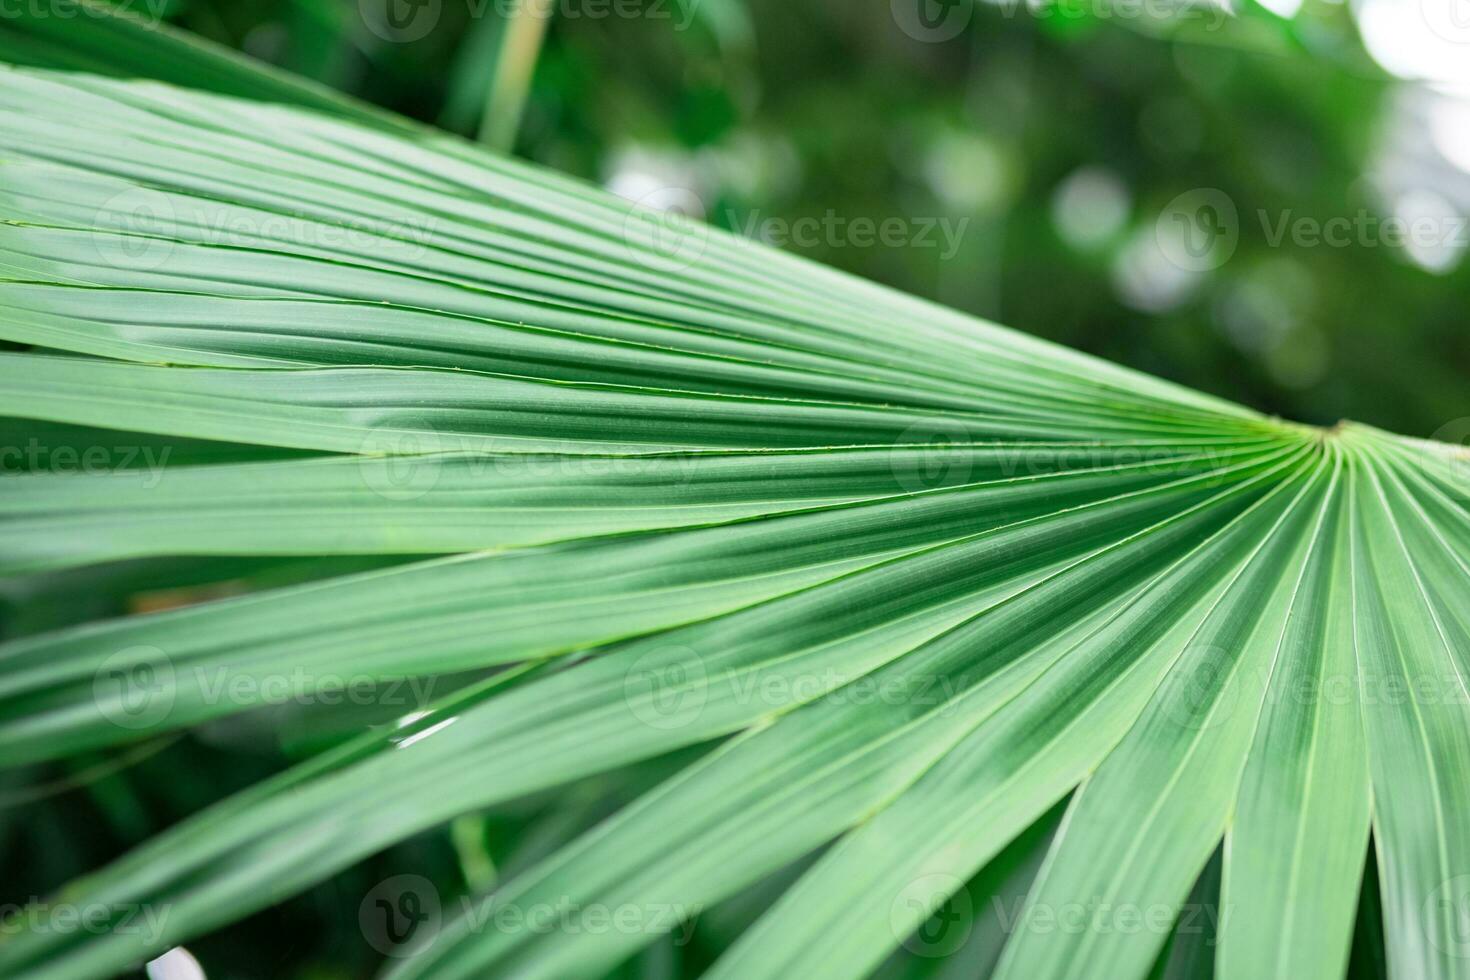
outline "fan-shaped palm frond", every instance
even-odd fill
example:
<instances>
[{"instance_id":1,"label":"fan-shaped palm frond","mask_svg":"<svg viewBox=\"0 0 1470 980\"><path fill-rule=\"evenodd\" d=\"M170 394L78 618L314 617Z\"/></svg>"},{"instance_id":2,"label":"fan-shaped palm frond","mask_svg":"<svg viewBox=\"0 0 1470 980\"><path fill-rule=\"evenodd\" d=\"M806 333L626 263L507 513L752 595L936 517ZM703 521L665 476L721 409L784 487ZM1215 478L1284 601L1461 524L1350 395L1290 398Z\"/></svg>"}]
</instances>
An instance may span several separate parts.
<instances>
[{"instance_id":1,"label":"fan-shaped palm frond","mask_svg":"<svg viewBox=\"0 0 1470 980\"><path fill-rule=\"evenodd\" d=\"M28 930L0 944L5 976L101 977L282 899L393 843L472 811L688 747L707 747L652 790L451 916L392 971L395 977L584 976L606 971L689 916L819 852L714 967L714 976L865 976L950 899L998 901L1017 866L1040 859L1034 885L1008 922L1000 978L1148 976L1221 842L1217 970L1225 978L1341 976L1348 956L1371 829L1392 973L1401 979L1470 976L1462 918L1470 868L1470 479L1457 450L1349 424L1324 432L1275 420L868 284L412 127L135 81L9 68L0 79L0 339L49 350L0 354L0 413L87 446L127 431L163 458L102 473L9 475L0 485L1 569L17 576L133 557L397 556L377 567L177 609L44 631L0 645L0 736L10 765L123 744L351 684L456 676L453 693L206 810L62 892L77 907L167 909L161 929ZM504 909L632 910L627 929L504 923Z\"/></svg>"}]
</instances>

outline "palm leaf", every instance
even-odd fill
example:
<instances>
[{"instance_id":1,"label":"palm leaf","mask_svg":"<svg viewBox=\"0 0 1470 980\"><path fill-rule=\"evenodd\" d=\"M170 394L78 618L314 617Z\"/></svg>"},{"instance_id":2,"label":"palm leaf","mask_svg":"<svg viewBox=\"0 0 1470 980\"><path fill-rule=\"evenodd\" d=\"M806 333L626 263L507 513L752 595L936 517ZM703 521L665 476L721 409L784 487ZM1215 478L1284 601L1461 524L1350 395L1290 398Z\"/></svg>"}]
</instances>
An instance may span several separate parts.
<instances>
[{"instance_id":1,"label":"palm leaf","mask_svg":"<svg viewBox=\"0 0 1470 980\"><path fill-rule=\"evenodd\" d=\"M960 959L1005 977L1188 975L1211 964L1225 977L1342 976L1352 944L1371 833L1389 962L1396 977L1470 976L1457 916L1470 863L1470 708L1464 694L1470 636L1470 480L1456 451L1350 424L1327 432L1283 422L800 261L292 85L199 48L219 70L172 78L200 90L35 69L6 69L0 97L0 339L43 349L0 355L0 414L74 449L110 436L178 455L104 473L26 473L0 483L1 569L21 584L114 560L391 556L382 568L317 567L298 582L174 610L60 626L0 644L0 724L11 765L111 747L367 681L441 683L439 699L218 804L65 888L62 900L84 907L167 909L160 929L28 930L0 943L6 975L103 977L289 896L390 845L461 816L647 760L676 760L667 778L597 825L582 827L423 936L396 977L598 976L697 914L769 881L783 887L713 968L716 976L932 974L893 954L961 904L1016 898L1015 914L985 920ZM498 927L497 910L554 907L634 911L628 929ZM9 26L4 38L33 63L74 68ZM1212 906L1208 939L1190 923Z\"/></svg>"}]
</instances>

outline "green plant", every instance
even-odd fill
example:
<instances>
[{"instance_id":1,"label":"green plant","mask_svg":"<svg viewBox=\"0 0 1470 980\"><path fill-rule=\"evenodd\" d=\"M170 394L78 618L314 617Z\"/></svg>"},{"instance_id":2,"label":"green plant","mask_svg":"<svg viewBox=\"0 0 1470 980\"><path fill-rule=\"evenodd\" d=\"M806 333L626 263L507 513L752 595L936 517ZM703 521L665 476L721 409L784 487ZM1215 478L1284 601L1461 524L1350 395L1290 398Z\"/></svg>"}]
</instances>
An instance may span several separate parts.
<instances>
[{"instance_id":1,"label":"green plant","mask_svg":"<svg viewBox=\"0 0 1470 980\"><path fill-rule=\"evenodd\" d=\"M617 199L201 49L179 55L174 82L241 96L28 68L0 73L0 339L37 348L0 354L0 412L76 449L127 431L161 463L4 477L2 568L17 576L130 558L381 557L383 565L177 609L44 631L0 645L0 738L11 766L125 744L366 681L442 678L442 696L210 808L62 892L78 908L167 908L160 930L32 929L0 942L6 976L105 976L292 894L389 845L467 813L689 748L656 787L498 887L394 964L393 977L582 976L608 970L680 921L650 913L627 929L484 927L494 907L700 910L821 851L714 967L714 976L865 975L960 893L972 906L1017 892L1017 868L1041 862L995 975L1129 977L1213 967L1222 977L1341 976L1348 962L1371 828L1390 973L1399 978L1470 975L1463 921L1470 872L1469 523L1464 453L1353 424L1317 431L1250 412ZM1180 905L1208 903L1218 874L1217 937L1175 927ZM122 35L172 53L182 41L121 28ZM892 968L925 974L923 955Z\"/></svg>"}]
</instances>

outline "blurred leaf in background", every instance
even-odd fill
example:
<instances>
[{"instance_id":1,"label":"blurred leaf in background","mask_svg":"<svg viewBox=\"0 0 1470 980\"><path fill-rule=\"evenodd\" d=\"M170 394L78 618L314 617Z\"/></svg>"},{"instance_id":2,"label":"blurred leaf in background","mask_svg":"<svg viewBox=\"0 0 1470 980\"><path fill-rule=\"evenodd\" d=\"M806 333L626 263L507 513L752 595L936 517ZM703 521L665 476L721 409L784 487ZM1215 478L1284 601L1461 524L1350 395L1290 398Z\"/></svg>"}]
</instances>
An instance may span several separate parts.
<instances>
[{"instance_id":1,"label":"blurred leaf in background","mask_svg":"<svg viewBox=\"0 0 1470 980\"><path fill-rule=\"evenodd\" d=\"M482 130L507 21L531 19L546 28L525 93L515 152L638 198L672 202L713 222L837 266L1290 417L1330 423L1345 413L1427 437L1459 413L1470 346L1459 317L1468 295L1462 253L1470 240L1470 105L1453 94L1470 46L1441 0L1279 1L1230 11L1205 0L901 0L869 4L811 0L424 0L397 31L384 30L380 0L345 5L324 0L177 0L166 8L172 22L362 97L474 137ZM1179 234L1218 237L1220 248L1195 258Z\"/></svg>"}]
</instances>

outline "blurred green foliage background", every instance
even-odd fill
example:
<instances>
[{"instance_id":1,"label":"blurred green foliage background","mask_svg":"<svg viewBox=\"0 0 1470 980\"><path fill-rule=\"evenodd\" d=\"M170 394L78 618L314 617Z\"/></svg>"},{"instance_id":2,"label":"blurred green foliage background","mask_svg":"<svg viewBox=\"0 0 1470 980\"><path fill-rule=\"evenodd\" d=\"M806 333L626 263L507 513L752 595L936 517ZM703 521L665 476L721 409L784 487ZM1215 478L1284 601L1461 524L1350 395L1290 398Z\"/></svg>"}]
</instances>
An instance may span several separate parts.
<instances>
[{"instance_id":1,"label":"blurred green foliage background","mask_svg":"<svg viewBox=\"0 0 1470 980\"><path fill-rule=\"evenodd\" d=\"M372 101L473 137L479 128L505 16L548 15L514 146L517 154L638 197L673 186L711 223L756 235L845 270L1291 418L1329 424L1345 416L1425 437L1466 414L1470 335L1464 328L1467 175L1451 158L1470 136L1470 117L1452 96L1394 76L1388 53L1409 43L1392 31L1376 42L1366 7L1310 0L1289 19L1255 5L1235 12L1165 0L866 0L389 0L407 29L382 31L385 0L177 0L167 14L176 24ZM1208 210L1192 230L1169 211L1223 199L1199 190L1222 191L1235 230L1205 262L1172 263L1161 233L1205 234L1219 225ZM1379 223L1396 217L1424 223L1423 246L1402 245ZM892 223L887 244L864 234L863 220ZM1425 19L1414 0L1389 12Z\"/></svg>"}]
</instances>

